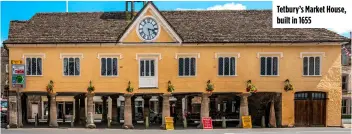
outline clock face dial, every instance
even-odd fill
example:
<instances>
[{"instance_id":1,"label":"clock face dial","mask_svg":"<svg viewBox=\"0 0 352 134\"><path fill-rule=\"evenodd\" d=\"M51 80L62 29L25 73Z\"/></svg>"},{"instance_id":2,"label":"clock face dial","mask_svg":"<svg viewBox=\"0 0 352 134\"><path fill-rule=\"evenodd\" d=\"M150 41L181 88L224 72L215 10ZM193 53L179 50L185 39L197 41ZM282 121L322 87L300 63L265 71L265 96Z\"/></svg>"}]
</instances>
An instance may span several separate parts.
<instances>
[{"instance_id":1,"label":"clock face dial","mask_svg":"<svg viewBox=\"0 0 352 134\"><path fill-rule=\"evenodd\" d=\"M159 32L159 27L157 23L153 18L149 17L145 18L139 23L138 29L138 33L140 37L147 41L149 41L155 39Z\"/></svg>"}]
</instances>

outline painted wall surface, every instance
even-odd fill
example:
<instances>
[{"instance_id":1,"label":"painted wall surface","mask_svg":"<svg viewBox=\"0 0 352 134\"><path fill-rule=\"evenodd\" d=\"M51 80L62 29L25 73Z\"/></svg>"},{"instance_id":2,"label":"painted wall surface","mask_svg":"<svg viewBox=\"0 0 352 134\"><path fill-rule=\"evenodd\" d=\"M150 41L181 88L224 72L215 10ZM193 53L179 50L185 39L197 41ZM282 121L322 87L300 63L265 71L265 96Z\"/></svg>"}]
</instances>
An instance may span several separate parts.
<instances>
[{"instance_id":1,"label":"painted wall surface","mask_svg":"<svg viewBox=\"0 0 352 134\"><path fill-rule=\"evenodd\" d=\"M25 92L32 91L37 91L46 92L45 88L50 79L55 82L55 92L86 92L90 79L98 92L107 92L124 93L127 86L128 81L131 81L136 93L163 93L167 91L167 82L170 80L176 88L175 92L205 92L206 81L210 79L215 86L214 92L245 92L246 84L247 79L257 86L259 92L282 92L282 125L290 125L294 124L294 92L305 91L320 91L327 92L328 96L327 105L327 126L339 126L341 114L341 67L340 46L245 46L224 46L220 47L210 46L120 46L118 47L40 47L34 48L26 47L10 47L10 60L22 60L23 54L34 53L45 53L45 59L43 59L43 76L27 76ZM138 89L139 76L138 71L138 61L135 56L139 53L160 53L162 58L158 62L158 89ZM223 52L233 52L240 53L240 58L237 59L237 76L229 77L225 77L217 76L217 70L218 63L214 53L221 53ZM283 57L279 59L279 76L260 76L260 59L256 57L258 52L283 52ZM321 61L322 66L321 71L322 76L302 76L303 66L303 60L300 56L300 52L325 52L326 57L323 57ZM97 57L99 53L118 53L122 54L123 58L118 60L118 77L106 77L100 76L100 61ZM178 77L178 61L175 57L177 53L199 53L201 57L196 59L196 77ZM60 53L80 53L84 55L81 61L81 76L63 76L63 61L60 57ZM285 79L289 79L294 86L296 90L287 92L283 90Z\"/></svg>"}]
</instances>

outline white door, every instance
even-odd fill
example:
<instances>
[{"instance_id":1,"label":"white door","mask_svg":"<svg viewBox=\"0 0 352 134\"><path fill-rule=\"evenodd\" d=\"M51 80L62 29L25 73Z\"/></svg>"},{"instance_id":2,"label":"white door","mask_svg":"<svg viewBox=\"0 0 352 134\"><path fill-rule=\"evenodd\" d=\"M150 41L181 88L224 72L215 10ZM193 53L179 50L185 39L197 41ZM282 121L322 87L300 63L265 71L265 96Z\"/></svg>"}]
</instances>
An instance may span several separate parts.
<instances>
[{"instance_id":1,"label":"white door","mask_svg":"<svg viewBox=\"0 0 352 134\"><path fill-rule=\"evenodd\" d=\"M35 117L38 112L38 104L33 104L31 105L32 107L32 118L36 118Z\"/></svg>"},{"instance_id":2,"label":"white door","mask_svg":"<svg viewBox=\"0 0 352 134\"><path fill-rule=\"evenodd\" d=\"M139 87L142 88L154 88L158 87L157 69L157 61L156 59L146 58L143 58L139 59Z\"/></svg>"}]
</instances>

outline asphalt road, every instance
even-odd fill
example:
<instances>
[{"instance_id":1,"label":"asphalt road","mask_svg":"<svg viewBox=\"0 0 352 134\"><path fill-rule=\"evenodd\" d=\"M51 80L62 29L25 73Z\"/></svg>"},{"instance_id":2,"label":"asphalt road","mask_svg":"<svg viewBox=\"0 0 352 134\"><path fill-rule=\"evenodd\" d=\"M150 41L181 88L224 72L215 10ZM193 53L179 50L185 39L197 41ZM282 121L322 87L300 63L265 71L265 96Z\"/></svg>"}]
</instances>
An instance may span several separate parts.
<instances>
[{"instance_id":1,"label":"asphalt road","mask_svg":"<svg viewBox=\"0 0 352 134\"><path fill-rule=\"evenodd\" d=\"M351 128L270 128L240 129L223 129L205 130L197 129L175 130L155 130L157 129L149 130L134 130L112 129L95 129L73 128L64 129L50 128L23 128L19 129L1 129L1 134L81 134L103 134L101 133L108 134L146 134L351 134Z\"/></svg>"}]
</instances>

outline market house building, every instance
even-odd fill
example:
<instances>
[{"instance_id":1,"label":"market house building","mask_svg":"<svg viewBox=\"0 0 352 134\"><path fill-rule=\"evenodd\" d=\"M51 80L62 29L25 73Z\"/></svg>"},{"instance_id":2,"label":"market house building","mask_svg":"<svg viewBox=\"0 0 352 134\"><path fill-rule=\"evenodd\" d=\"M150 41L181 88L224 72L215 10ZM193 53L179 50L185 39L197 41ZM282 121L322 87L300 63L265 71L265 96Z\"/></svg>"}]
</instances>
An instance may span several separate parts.
<instances>
[{"instance_id":1,"label":"market house building","mask_svg":"<svg viewBox=\"0 0 352 134\"><path fill-rule=\"evenodd\" d=\"M137 14L126 12L37 13L29 21L11 21L8 40L3 42L9 51L9 60L22 60L26 66L26 87L21 90L21 104L25 104L29 96L45 96L50 103L58 106L62 103L55 103L55 98L69 96L72 100L72 119L75 126L87 124L86 127L94 127L94 123L114 127L132 128L145 123L145 119L149 116L150 126L159 126L163 124L160 117L170 116L175 117L175 125L181 125L186 118L189 127L198 122L201 117L212 117L215 125L222 124L221 121L226 121L227 127L241 127L241 115L251 115L253 126L279 127L302 126L341 126L341 44L348 43L348 39L326 29L272 29L272 11L268 10L203 11L159 11L152 2L148 2ZM10 101L10 126L17 126L17 117L26 122L28 118L28 113L22 112L17 116L16 101ZM101 122L92 121L92 113L97 107L93 105L92 96L101 98ZM49 111L50 123L52 127L57 127L58 107L50 106ZM54 83L53 93L48 94L46 87L51 79ZM95 88L94 94L87 94L87 90L90 80ZM214 90L210 92L206 91L207 81L214 85ZM129 81L134 89L132 94L126 91ZM16 97L16 88L10 87L10 96ZM168 90L169 81L175 90L170 94ZM256 90L247 91L247 85L254 85ZM19 111L27 110L30 105L22 105ZM285 90L286 85L293 85L293 90ZM10 67L10 77L12 71Z\"/></svg>"}]
</instances>

